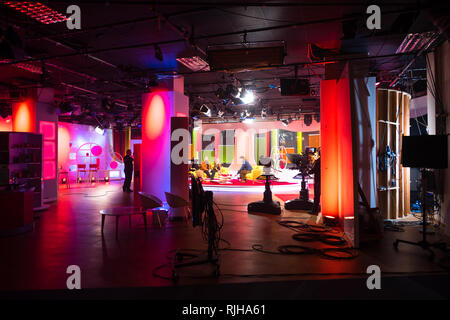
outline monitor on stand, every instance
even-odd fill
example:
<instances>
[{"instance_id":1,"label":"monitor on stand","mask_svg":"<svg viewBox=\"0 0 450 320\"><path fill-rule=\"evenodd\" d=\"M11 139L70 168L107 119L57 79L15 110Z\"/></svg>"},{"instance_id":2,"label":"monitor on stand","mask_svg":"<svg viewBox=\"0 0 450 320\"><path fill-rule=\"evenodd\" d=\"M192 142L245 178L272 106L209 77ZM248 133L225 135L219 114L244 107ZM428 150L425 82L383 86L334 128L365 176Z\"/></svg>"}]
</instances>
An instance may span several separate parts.
<instances>
[{"instance_id":1,"label":"monitor on stand","mask_svg":"<svg viewBox=\"0 0 450 320\"><path fill-rule=\"evenodd\" d=\"M302 154L286 154L288 158L292 163L296 165L297 169L298 169L302 179L301 184L300 196L296 199L286 201L284 207L288 210L312 210L313 202L309 200L309 192L307 184L307 180L311 166L310 156L309 152L306 152Z\"/></svg>"},{"instance_id":2,"label":"monitor on stand","mask_svg":"<svg viewBox=\"0 0 450 320\"><path fill-rule=\"evenodd\" d=\"M424 135L420 136L403 136L402 141L402 155L401 160L402 166L407 167L420 168L421 174L422 213L422 240L418 242L409 241L398 239L392 244L397 250L399 243L403 243L418 246L430 253L430 259L433 259L435 255L431 248L441 248L446 249L446 244L442 242L434 243L428 242L426 238L427 234L426 226L427 224L427 209L426 192L428 192L427 177L430 169L444 169L448 167L448 135Z\"/></svg>"}]
</instances>

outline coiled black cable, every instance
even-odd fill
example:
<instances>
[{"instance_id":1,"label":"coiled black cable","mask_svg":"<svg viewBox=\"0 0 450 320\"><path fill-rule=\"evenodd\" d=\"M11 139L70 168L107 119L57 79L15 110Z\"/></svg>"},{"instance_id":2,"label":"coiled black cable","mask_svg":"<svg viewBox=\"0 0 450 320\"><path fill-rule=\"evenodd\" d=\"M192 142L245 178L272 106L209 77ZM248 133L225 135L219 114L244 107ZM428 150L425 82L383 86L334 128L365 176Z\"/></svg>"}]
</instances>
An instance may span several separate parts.
<instances>
[{"instance_id":1,"label":"coiled black cable","mask_svg":"<svg viewBox=\"0 0 450 320\"><path fill-rule=\"evenodd\" d=\"M346 245L347 243L346 239L340 236L330 235L332 234L310 233L297 233L292 236L293 239L297 241L306 242L314 242L319 241L321 242L329 245L340 246Z\"/></svg>"}]
</instances>

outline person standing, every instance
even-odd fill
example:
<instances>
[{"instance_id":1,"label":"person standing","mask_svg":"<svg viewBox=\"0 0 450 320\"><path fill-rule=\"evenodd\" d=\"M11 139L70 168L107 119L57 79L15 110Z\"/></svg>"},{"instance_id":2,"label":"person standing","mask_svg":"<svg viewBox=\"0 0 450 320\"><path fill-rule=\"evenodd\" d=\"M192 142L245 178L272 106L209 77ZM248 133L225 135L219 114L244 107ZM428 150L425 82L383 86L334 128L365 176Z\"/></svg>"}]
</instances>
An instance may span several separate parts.
<instances>
[{"instance_id":1,"label":"person standing","mask_svg":"<svg viewBox=\"0 0 450 320\"><path fill-rule=\"evenodd\" d=\"M125 180L123 186L123 191L126 192L132 192L134 191L130 189L132 177L133 171L133 160L132 156L131 151L132 150L128 149L124 158L124 166Z\"/></svg>"},{"instance_id":2,"label":"person standing","mask_svg":"<svg viewBox=\"0 0 450 320\"><path fill-rule=\"evenodd\" d=\"M319 148L318 157L317 159L316 159L310 172L314 174L314 202L311 210L310 213L314 214L318 214L320 211L320 207L321 185L321 165L320 150Z\"/></svg>"}]
</instances>

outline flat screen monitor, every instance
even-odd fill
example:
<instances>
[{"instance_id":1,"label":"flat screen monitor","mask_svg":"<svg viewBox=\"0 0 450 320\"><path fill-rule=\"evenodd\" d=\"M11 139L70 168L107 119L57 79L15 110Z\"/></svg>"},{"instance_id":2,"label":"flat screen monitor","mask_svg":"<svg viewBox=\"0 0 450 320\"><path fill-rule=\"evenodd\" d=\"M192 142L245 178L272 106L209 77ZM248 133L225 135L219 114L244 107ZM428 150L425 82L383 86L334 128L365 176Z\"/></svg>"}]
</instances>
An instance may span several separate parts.
<instances>
[{"instance_id":1,"label":"flat screen monitor","mask_svg":"<svg viewBox=\"0 0 450 320\"><path fill-rule=\"evenodd\" d=\"M402 141L402 148L401 163L403 167L422 168L426 168L443 169L448 167L448 135L422 135L420 136L403 136Z\"/></svg>"}]
</instances>

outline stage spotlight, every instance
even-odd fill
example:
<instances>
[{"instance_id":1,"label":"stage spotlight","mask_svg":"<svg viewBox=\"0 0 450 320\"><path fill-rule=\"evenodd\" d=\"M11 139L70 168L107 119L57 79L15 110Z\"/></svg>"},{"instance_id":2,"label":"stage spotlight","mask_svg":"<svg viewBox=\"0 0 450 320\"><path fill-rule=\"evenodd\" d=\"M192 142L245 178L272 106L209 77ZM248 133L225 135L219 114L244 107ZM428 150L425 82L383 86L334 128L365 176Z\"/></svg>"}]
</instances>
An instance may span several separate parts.
<instances>
[{"instance_id":1,"label":"stage spotlight","mask_svg":"<svg viewBox=\"0 0 450 320\"><path fill-rule=\"evenodd\" d=\"M200 110L199 111L209 117L211 117L211 109L204 104L200 107Z\"/></svg>"},{"instance_id":2,"label":"stage spotlight","mask_svg":"<svg viewBox=\"0 0 450 320\"><path fill-rule=\"evenodd\" d=\"M103 135L105 131L105 129L101 128L103 127L98 126L95 128L95 132L100 135Z\"/></svg>"},{"instance_id":3,"label":"stage spotlight","mask_svg":"<svg viewBox=\"0 0 450 320\"><path fill-rule=\"evenodd\" d=\"M107 176L105 176L104 180L105 182L109 182L109 177Z\"/></svg>"},{"instance_id":4,"label":"stage spotlight","mask_svg":"<svg viewBox=\"0 0 450 320\"><path fill-rule=\"evenodd\" d=\"M94 176L92 176L91 179L91 183L94 183L95 181L96 180Z\"/></svg>"},{"instance_id":5,"label":"stage spotlight","mask_svg":"<svg viewBox=\"0 0 450 320\"><path fill-rule=\"evenodd\" d=\"M304 123L306 126L310 126L312 123L312 115L310 114L306 114L304 117Z\"/></svg>"},{"instance_id":6,"label":"stage spotlight","mask_svg":"<svg viewBox=\"0 0 450 320\"><path fill-rule=\"evenodd\" d=\"M80 183L82 182L82 178L80 177L79 176L77 180L79 184Z\"/></svg>"},{"instance_id":7,"label":"stage spotlight","mask_svg":"<svg viewBox=\"0 0 450 320\"><path fill-rule=\"evenodd\" d=\"M67 180L64 176L64 179L63 177L61 183L64 184L66 184Z\"/></svg>"},{"instance_id":8,"label":"stage spotlight","mask_svg":"<svg viewBox=\"0 0 450 320\"><path fill-rule=\"evenodd\" d=\"M158 45L155 44L154 48L155 52L155 58L162 62L163 60L163 55L161 49Z\"/></svg>"},{"instance_id":9,"label":"stage spotlight","mask_svg":"<svg viewBox=\"0 0 450 320\"><path fill-rule=\"evenodd\" d=\"M243 103L246 104L250 104L254 102L255 98L253 91L249 90L243 90L245 91L241 92L240 98Z\"/></svg>"}]
</instances>

